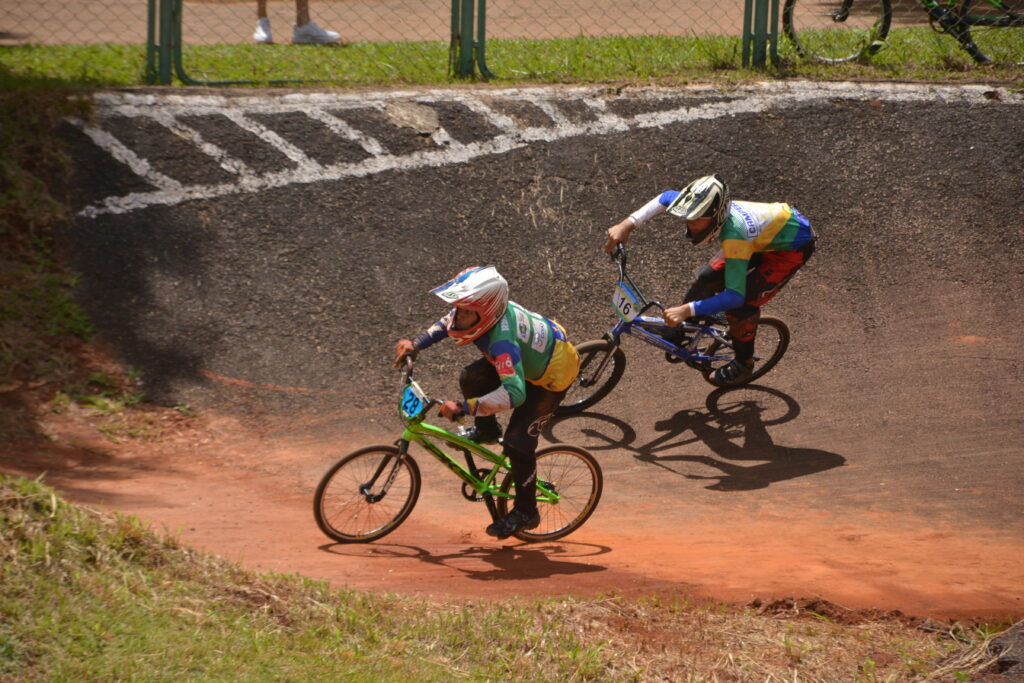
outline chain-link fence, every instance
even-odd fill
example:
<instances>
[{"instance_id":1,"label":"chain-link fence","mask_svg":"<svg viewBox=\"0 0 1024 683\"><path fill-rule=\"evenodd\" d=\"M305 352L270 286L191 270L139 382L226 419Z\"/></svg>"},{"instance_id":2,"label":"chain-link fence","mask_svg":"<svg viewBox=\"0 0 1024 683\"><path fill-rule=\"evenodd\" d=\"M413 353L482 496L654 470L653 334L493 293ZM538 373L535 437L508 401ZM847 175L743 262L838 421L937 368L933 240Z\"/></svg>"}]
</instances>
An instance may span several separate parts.
<instances>
[{"instance_id":1,"label":"chain-link fence","mask_svg":"<svg viewBox=\"0 0 1024 683\"><path fill-rule=\"evenodd\" d=\"M185 0L181 6L181 65L197 81L303 79L352 82L355 70L376 72L376 80L387 79L389 74L419 73L429 81L449 74L450 44L457 27L453 27L452 0L290 0L265 2L262 9L257 0ZM602 58L587 53L587 37L612 41L651 36L670 38L716 35L728 36L738 43L743 21L743 0L722 3L691 0L492 0L486 7L486 60L497 75L513 78L518 74L554 78L572 71L566 61ZM147 0L0 0L0 45L65 45L144 46L147 39ZM632 59L657 61L672 58L669 43L659 57L657 46L632 50L627 42L609 49L618 58L619 52L632 53ZM304 35L295 25L308 21L323 30L314 40L341 36L335 44L295 45ZM560 63L550 57L541 41L562 40L570 47L558 50ZM473 31L478 31L479 7L477 3Z\"/></svg>"},{"instance_id":2,"label":"chain-link fence","mask_svg":"<svg viewBox=\"0 0 1024 683\"><path fill-rule=\"evenodd\" d=\"M187 82L257 81L322 81L348 85L363 83L442 83L453 72L467 75L453 59L475 53L476 67L506 79L569 81L607 75L638 78L668 76L693 67L738 67L748 0L489 0L249 0L0 0L0 45L94 46L88 58L54 49L38 56L40 70L68 59L85 73L130 64L141 81L147 65L145 47L149 30L166 47L172 42L179 76ZM904 29L918 27L917 43L908 42L900 59L912 63L930 49L948 63L964 55L933 9L936 0L890 0L857 1L840 21L836 9L850 6L833 0L778 0L782 10L778 47L789 58L832 57L874 55L876 45L885 57L894 52L892 36ZM982 23L1010 22L1015 28L974 27L971 34L981 48L1001 62L1024 59L1024 0L941 0L949 5L987 13ZM172 38L152 27L168 21L161 9L174 6ZM893 32L887 37L873 34L883 13ZM485 3L486 26L479 25Z\"/></svg>"}]
</instances>

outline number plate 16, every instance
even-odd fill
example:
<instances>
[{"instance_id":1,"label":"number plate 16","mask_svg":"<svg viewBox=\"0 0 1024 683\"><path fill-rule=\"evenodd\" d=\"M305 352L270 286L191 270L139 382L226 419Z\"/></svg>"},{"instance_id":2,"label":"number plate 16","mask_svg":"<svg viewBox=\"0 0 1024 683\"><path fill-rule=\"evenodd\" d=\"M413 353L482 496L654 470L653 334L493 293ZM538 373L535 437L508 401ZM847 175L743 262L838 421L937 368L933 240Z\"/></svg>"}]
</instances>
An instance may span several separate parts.
<instances>
[{"instance_id":1,"label":"number plate 16","mask_svg":"<svg viewBox=\"0 0 1024 683\"><path fill-rule=\"evenodd\" d=\"M636 318L639 313L641 306L639 299L627 283L620 281L613 291L613 295L612 300L618 316L625 321L629 322Z\"/></svg>"}]
</instances>

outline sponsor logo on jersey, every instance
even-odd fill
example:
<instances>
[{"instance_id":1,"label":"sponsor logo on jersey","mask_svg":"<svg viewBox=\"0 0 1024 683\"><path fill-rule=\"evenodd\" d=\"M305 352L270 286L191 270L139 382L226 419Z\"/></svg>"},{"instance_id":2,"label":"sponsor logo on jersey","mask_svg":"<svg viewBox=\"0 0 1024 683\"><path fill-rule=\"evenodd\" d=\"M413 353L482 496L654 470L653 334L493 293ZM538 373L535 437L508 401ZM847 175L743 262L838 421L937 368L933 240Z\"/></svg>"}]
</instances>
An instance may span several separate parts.
<instances>
[{"instance_id":1,"label":"sponsor logo on jersey","mask_svg":"<svg viewBox=\"0 0 1024 683\"><path fill-rule=\"evenodd\" d=\"M528 344L530 341L530 322L528 317L522 310L516 309L515 312L517 331L517 336L524 344Z\"/></svg>"},{"instance_id":2,"label":"sponsor logo on jersey","mask_svg":"<svg viewBox=\"0 0 1024 683\"><path fill-rule=\"evenodd\" d=\"M546 348L549 334L549 329L547 324L543 320L534 318L533 321L533 340L531 345L533 349L539 352L543 352Z\"/></svg>"},{"instance_id":3,"label":"sponsor logo on jersey","mask_svg":"<svg viewBox=\"0 0 1024 683\"><path fill-rule=\"evenodd\" d=\"M748 238L756 236L759 232L756 220L751 214L741 207L733 203L732 211L744 221L746 234L747 234Z\"/></svg>"},{"instance_id":4,"label":"sponsor logo on jersey","mask_svg":"<svg viewBox=\"0 0 1024 683\"><path fill-rule=\"evenodd\" d=\"M515 375L515 362L510 353L506 352L499 355L494 359L493 364L499 377L507 377Z\"/></svg>"}]
</instances>

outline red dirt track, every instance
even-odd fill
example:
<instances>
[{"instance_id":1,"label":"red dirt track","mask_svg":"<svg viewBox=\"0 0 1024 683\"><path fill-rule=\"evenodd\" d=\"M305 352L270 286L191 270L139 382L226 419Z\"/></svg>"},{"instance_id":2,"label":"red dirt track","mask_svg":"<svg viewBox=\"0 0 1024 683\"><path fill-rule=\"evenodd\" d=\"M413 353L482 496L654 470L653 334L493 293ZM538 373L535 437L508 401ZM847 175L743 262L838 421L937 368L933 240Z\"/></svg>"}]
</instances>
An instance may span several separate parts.
<instances>
[{"instance_id":1,"label":"red dirt track","mask_svg":"<svg viewBox=\"0 0 1024 683\"><path fill-rule=\"evenodd\" d=\"M269 432L260 435L230 419L205 419L202 428L168 429L176 435L158 447L133 443L115 447L69 417L48 418L41 424L72 447L38 443L3 461L4 469L34 477L45 471L45 480L76 501L136 515L188 545L238 561L252 569L304 575L355 589L454 600L521 596L670 594L732 602L767 601L784 597L822 598L852 610L898 610L908 615L941 618L1003 618L1024 613L1021 602L1023 544L982 529L959 528L911 515L869 514L846 520L823 509L807 509L768 489L757 496L758 514L751 518L739 507L681 507L674 504L680 496L700 496L693 491L653 491L639 499L627 488L639 474L603 456L607 492L594 516L581 530L561 541L531 545L515 541L498 542L485 535L486 509L460 498L452 476L421 453L419 458L425 481L423 495L408 521L385 539L368 545L336 545L320 534L311 517L311 491L330 459L325 453L339 453L384 439L353 431L344 441L327 444L314 435L298 440Z\"/></svg>"}]
</instances>

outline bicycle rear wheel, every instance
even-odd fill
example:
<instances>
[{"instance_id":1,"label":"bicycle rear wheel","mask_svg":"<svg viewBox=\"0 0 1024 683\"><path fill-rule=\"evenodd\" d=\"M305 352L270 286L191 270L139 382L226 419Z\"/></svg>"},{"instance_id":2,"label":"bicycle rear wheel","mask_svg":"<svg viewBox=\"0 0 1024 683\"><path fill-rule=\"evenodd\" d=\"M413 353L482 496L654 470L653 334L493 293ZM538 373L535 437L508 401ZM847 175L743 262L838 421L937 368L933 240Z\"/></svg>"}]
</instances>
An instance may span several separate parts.
<instances>
[{"instance_id":1,"label":"bicycle rear wheel","mask_svg":"<svg viewBox=\"0 0 1024 683\"><path fill-rule=\"evenodd\" d=\"M532 530L521 530L514 535L521 540L529 542L560 539L578 529L593 513L600 499L603 489L603 475L597 460L586 449L566 444L556 444L538 450L536 476L538 483L554 495L551 499L538 489L538 509L541 520L540 525ZM511 499L499 496L496 501L499 515L504 516L509 512ZM500 491L508 493L515 484L510 473L502 484Z\"/></svg>"},{"instance_id":2,"label":"bicycle rear wheel","mask_svg":"<svg viewBox=\"0 0 1024 683\"><path fill-rule=\"evenodd\" d=\"M318 526L327 536L341 543L369 542L379 539L394 530L408 517L416 503L421 489L421 476L417 464L408 454L399 461L399 449L387 444L360 449L339 460L324 476L318 486L314 498L313 511Z\"/></svg>"},{"instance_id":3,"label":"bicycle rear wheel","mask_svg":"<svg viewBox=\"0 0 1024 683\"><path fill-rule=\"evenodd\" d=\"M790 332L787 325L781 320L770 317L761 317L758 322L755 349L756 362L754 372L746 379L737 383L721 384L713 379L715 370L731 362L735 357L734 349L724 345L707 348L707 352L714 357L709 365L710 369L703 373L704 379L714 386L741 386L754 381L769 372L781 359L788 348L790 340Z\"/></svg>"},{"instance_id":4,"label":"bicycle rear wheel","mask_svg":"<svg viewBox=\"0 0 1024 683\"><path fill-rule=\"evenodd\" d=\"M958 37L964 47L977 62L1007 65L1024 65L1024 0L997 0L996 5L986 0L964 0L958 9L962 29Z\"/></svg>"},{"instance_id":5,"label":"bicycle rear wheel","mask_svg":"<svg viewBox=\"0 0 1024 683\"><path fill-rule=\"evenodd\" d=\"M870 56L882 48L890 28L892 17L890 0L786 0L783 9L783 31L799 57L830 63L851 61L865 55Z\"/></svg>"},{"instance_id":6,"label":"bicycle rear wheel","mask_svg":"<svg viewBox=\"0 0 1024 683\"><path fill-rule=\"evenodd\" d=\"M626 360L625 354L618 345L604 339L583 342L575 347L581 362L579 375L567 392L562 402L555 412L558 416L579 413L603 399L619 382L625 370Z\"/></svg>"}]
</instances>

